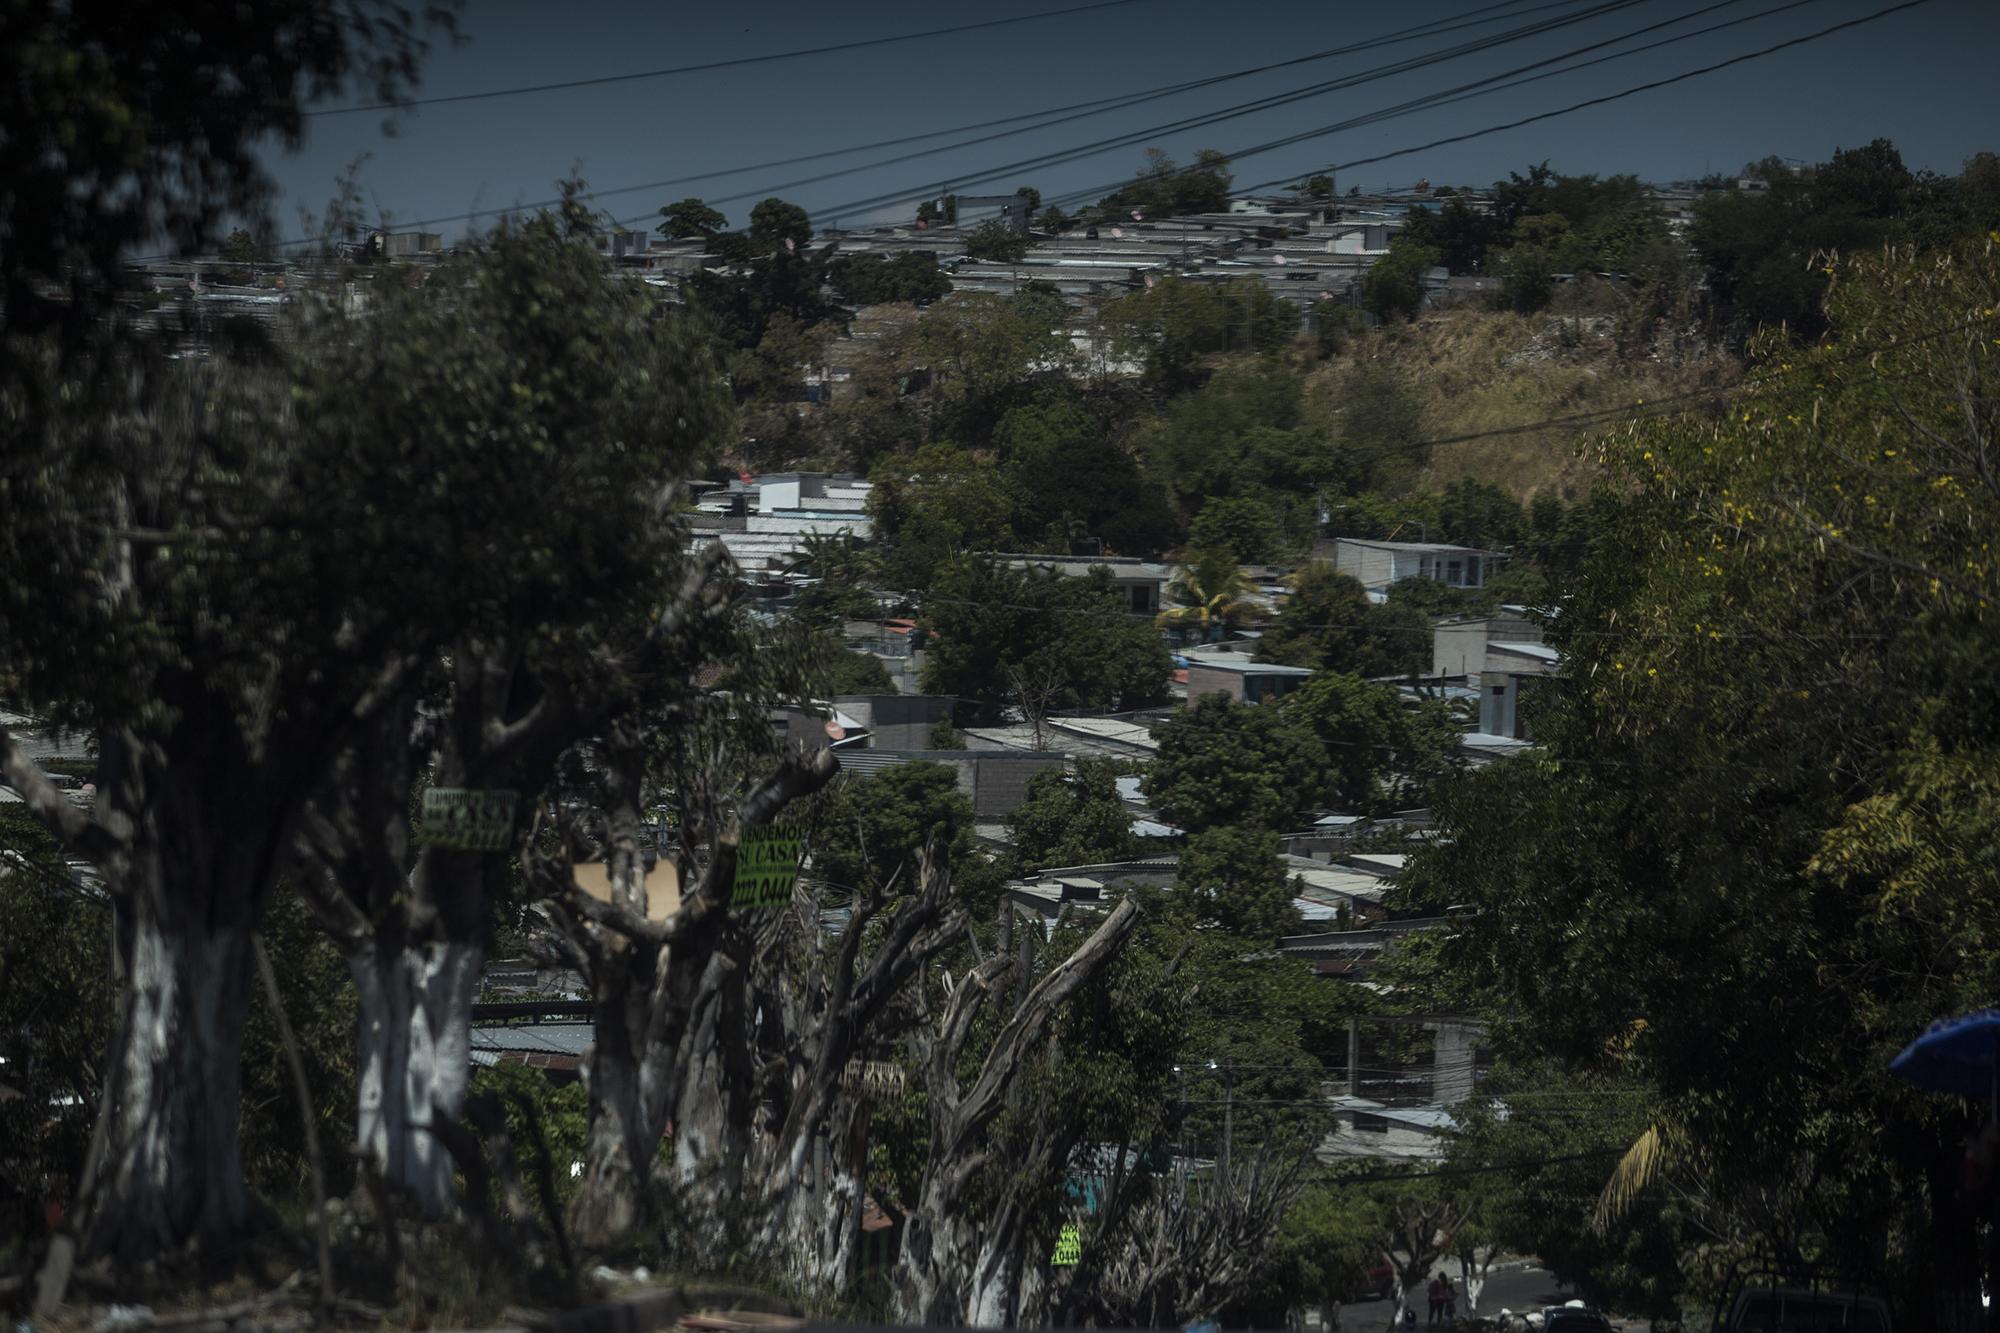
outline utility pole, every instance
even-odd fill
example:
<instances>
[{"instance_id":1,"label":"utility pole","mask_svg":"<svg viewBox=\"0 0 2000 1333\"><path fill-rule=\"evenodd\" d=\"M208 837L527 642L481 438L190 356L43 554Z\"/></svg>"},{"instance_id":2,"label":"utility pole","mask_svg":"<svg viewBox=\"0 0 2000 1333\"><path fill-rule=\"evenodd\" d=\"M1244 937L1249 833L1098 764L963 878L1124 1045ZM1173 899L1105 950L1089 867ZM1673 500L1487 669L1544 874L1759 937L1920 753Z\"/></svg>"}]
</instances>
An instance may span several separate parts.
<instances>
[{"instance_id":1,"label":"utility pole","mask_svg":"<svg viewBox=\"0 0 2000 1333\"><path fill-rule=\"evenodd\" d=\"M1350 1016L1347 1020L1347 1051L1346 1094L1350 1097L1358 1096L1358 1068L1359 1038L1358 1017Z\"/></svg>"}]
</instances>

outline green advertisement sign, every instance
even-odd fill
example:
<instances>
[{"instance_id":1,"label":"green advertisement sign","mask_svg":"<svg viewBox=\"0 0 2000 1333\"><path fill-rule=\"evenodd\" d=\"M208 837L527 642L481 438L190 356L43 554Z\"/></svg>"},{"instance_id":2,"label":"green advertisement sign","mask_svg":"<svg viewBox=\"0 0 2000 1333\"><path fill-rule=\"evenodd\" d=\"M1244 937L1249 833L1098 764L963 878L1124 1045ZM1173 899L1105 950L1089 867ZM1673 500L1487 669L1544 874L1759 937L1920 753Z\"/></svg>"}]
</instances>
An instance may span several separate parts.
<instances>
[{"instance_id":1,"label":"green advertisement sign","mask_svg":"<svg viewBox=\"0 0 2000 1333\"><path fill-rule=\"evenodd\" d=\"M803 833L797 826L773 824L752 827L743 831L738 849L731 901L732 908L768 909L790 904L802 854Z\"/></svg>"},{"instance_id":2,"label":"green advertisement sign","mask_svg":"<svg viewBox=\"0 0 2000 1333\"><path fill-rule=\"evenodd\" d=\"M1053 1266L1075 1266L1080 1263L1081 1253L1080 1229L1075 1223L1063 1225L1051 1262Z\"/></svg>"},{"instance_id":3,"label":"green advertisement sign","mask_svg":"<svg viewBox=\"0 0 2000 1333\"><path fill-rule=\"evenodd\" d=\"M430 788L423 792L418 833L422 842L450 849L485 852L505 851L511 842L517 793L511 790L482 790L443 788Z\"/></svg>"}]
</instances>

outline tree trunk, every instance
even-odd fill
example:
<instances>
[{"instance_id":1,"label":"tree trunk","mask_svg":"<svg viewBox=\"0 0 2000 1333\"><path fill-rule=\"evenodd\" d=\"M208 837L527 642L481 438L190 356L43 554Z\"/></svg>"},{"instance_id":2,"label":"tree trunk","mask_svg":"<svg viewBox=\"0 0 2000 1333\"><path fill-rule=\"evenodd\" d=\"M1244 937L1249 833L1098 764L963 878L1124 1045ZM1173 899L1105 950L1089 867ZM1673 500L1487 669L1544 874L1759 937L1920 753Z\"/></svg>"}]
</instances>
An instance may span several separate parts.
<instances>
[{"instance_id":1,"label":"tree trunk","mask_svg":"<svg viewBox=\"0 0 2000 1333\"><path fill-rule=\"evenodd\" d=\"M248 889L236 894L219 884L197 902L168 891L157 853L147 865L136 856L118 929L120 958L125 970L127 1015L111 1043L109 1077L100 1109L106 1151L85 1199L82 1252L129 1266L192 1245L211 1255L227 1252L249 1227L251 1204L242 1173L239 1133L241 1057L251 942Z\"/></svg>"},{"instance_id":2,"label":"tree trunk","mask_svg":"<svg viewBox=\"0 0 2000 1333\"><path fill-rule=\"evenodd\" d=\"M359 1002L357 1141L388 1184L403 1191L424 1217L440 1217L451 1205L454 1162L430 1127L437 1118L456 1118L463 1105L469 1076L471 1007L478 987L484 951L477 941L452 940L396 946L379 940L348 958Z\"/></svg>"},{"instance_id":3,"label":"tree trunk","mask_svg":"<svg viewBox=\"0 0 2000 1333\"><path fill-rule=\"evenodd\" d=\"M629 1232L639 1222L644 1188L661 1138L661 1129L644 1105L639 1045L643 1043L646 1023L644 990L633 986L623 955L610 961L598 981L593 1012L593 1040L582 1061L582 1074L588 1098L588 1124L583 1177L570 1209L570 1228L580 1244L606 1246Z\"/></svg>"}]
</instances>

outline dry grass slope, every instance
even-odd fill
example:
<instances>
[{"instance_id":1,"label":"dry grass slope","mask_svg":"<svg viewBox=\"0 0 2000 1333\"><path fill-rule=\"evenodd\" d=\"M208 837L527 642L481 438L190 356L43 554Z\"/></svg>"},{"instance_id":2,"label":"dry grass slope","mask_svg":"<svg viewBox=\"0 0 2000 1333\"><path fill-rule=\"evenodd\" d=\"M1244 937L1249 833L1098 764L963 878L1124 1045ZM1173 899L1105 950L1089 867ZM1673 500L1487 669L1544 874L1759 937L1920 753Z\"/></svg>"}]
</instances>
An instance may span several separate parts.
<instances>
[{"instance_id":1,"label":"dry grass slope","mask_svg":"<svg viewBox=\"0 0 2000 1333\"><path fill-rule=\"evenodd\" d=\"M1442 438L1513 427L1727 386L1738 378L1742 363L1725 351L1664 332L1634 352L1621 353L1614 318L1602 315L1517 314L1463 308L1427 313L1413 324L1394 326L1354 341L1346 354L1327 363L1309 379L1315 410L1338 415L1341 382L1361 363L1385 364L1399 371L1423 403L1423 437ZM1497 485L1523 500L1550 489L1569 500L1589 491L1595 467L1582 457L1580 445L1602 428L1563 426L1453 444L1434 448L1421 486L1432 490L1466 476Z\"/></svg>"}]
</instances>

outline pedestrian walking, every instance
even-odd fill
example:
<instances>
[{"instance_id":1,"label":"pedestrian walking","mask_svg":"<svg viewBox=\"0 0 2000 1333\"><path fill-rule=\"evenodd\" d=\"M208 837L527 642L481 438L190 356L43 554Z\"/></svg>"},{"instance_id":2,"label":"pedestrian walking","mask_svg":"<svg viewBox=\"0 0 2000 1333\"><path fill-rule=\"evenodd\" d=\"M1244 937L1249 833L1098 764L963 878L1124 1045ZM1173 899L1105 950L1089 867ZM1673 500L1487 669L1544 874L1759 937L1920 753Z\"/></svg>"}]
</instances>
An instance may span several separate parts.
<instances>
[{"instance_id":1,"label":"pedestrian walking","mask_svg":"<svg viewBox=\"0 0 2000 1333\"><path fill-rule=\"evenodd\" d=\"M1426 1327L1434 1327L1441 1321L1445 1306L1445 1278L1441 1269L1430 1281L1427 1286L1429 1310Z\"/></svg>"},{"instance_id":2,"label":"pedestrian walking","mask_svg":"<svg viewBox=\"0 0 2000 1333\"><path fill-rule=\"evenodd\" d=\"M1448 1326L1456 1322L1456 1284L1446 1276L1444 1280L1443 1292L1444 1296L1444 1318Z\"/></svg>"}]
</instances>

